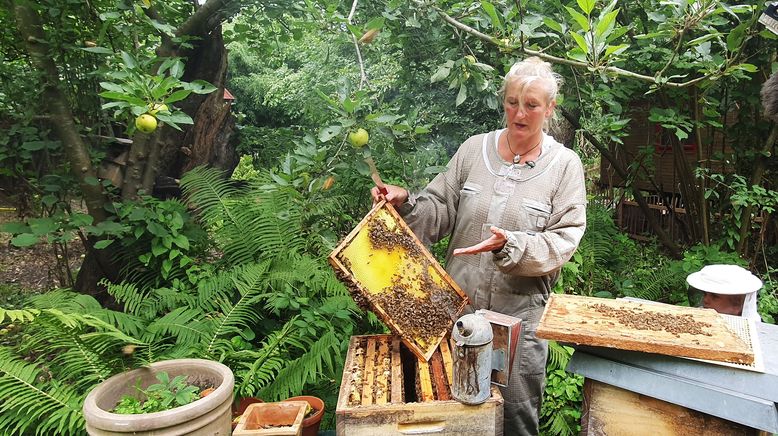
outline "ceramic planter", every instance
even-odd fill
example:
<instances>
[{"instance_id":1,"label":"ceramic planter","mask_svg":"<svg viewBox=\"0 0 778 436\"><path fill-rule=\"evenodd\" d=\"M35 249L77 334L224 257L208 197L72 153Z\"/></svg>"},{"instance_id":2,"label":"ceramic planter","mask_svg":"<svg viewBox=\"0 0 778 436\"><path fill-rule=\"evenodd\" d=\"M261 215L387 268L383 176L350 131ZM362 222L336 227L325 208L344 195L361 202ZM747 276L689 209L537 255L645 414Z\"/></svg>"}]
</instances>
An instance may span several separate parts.
<instances>
[{"instance_id":1,"label":"ceramic planter","mask_svg":"<svg viewBox=\"0 0 778 436\"><path fill-rule=\"evenodd\" d=\"M314 414L304 419L302 425L302 436L316 436L318 432L324 412L324 403L320 398L312 396L295 396L284 401L306 401L315 410Z\"/></svg>"},{"instance_id":2,"label":"ceramic planter","mask_svg":"<svg viewBox=\"0 0 778 436\"><path fill-rule=\"evenodd\" d=\"M233 397L234 377L230 369L221 363L199 359L178 359L154 363L147 367L141 368L115 375L94 388L85 399L83 410L88 434L96 436L121 435L220 435L229 436L231 429L231 408ZM157 382L155 375L160 372L167 372L171 379L179 375L185 375L189 383L213 385L215 389L212 393L192 403L161 412L133 415L112 413L111 411L123 396L135 393L135 383L140 378L141 386L145 387Z\"/></svg>"}]
</instances>

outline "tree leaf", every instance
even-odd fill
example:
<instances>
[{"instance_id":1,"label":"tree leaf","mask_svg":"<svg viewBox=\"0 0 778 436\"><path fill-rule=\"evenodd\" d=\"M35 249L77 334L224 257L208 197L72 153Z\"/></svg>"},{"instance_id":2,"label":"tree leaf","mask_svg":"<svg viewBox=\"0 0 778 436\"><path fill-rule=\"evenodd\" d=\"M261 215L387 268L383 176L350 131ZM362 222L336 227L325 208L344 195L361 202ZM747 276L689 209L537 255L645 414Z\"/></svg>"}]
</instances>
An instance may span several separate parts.
<instances>
[{"instance_id":1,"label":"tree leaf","mask_svg":"<svg viewBox=\"0 0 778 436\"><path fill-rule=\"evenodd\" d=\"M614 28L616 16L618 15L619 10L617 9L607 14L597 23L595 31L596 35L603 37L607 37L611 32Z\"/></svg>"},{"instance_id":2,"label":"tree leaf","mask_svg":"<svg viewBox=\"0 0 778 436\"><path fill-rule=\"evenodd\" d=\"M583 36L575 32L571 32L570 34L584 54L588 54L589 52L589 48Z\"/></svg>"},{"instance_id":3,"label":"tree leaf","mask_svg":"<svg viewBox=\"0 0 778 436\"><path fill-rule=\"evenodd\" d=\"M102 249L110 245L114 241L111 239L105 239L97 241L94 245L94 249Z\"/></svg>"},{"instance_id":4,"label":"tree leaf","mask_svg":"<svg viewBox=\"0 0 778 436\"><path fill-rule=\"evenodd\" d=\"M467 96L467 91L465 86L464 83L460 85L460 88L458 94L456 98L456 106L458 106L466 100Z\"/></svg>"},{"instance_id":5,"label":"tree leaf","mask_svg":"<svg viewBox=\"0 0 778 436\"><path fill-rule=\"evenodd\" d=\"M32 234L26 233L18 235L11 240L12 244L17 247L27 247L36 244L38 241L38 237Z\"/></svg>"},{"instance_id":6,"label":"tree leaf","mask_svg":"<svg viewBox=\"0 0 778 436\"><path fill-rule=\"evenodd\" d=\"M340 134L342 130L342 127L338 125L334 125L325 128L320 131L319 136L319 140L322 142L327 142L334 137Z\"/></svg>"},{"instance_id":7,"label":"tree leaf","mask_svg":"<svg viewBox=\"0 0 778 436\"><path fill-rule=\"evenodd\" d=\"M569 12L572 17L578 24L584 32L588 32L590 29L589 19L577 11L570 7L566 7L567 11Z\"/></svg>"},{"instance_id":8,"label":"tree leaf","mask_svg":"<svg viewBox=\"0 0 778 436\"><path fill-rule=\"evenodd\" d=\"M121 55L124 65L129 69L133 69L137 67L137 62L133 56L129 53L125 51L121 51Z\"/></svg>"},{"instance_id":9,"label":"tree leaf","mask_svg":"<svg viewBox=\"0 0 778 436\"><path fill-rule=\"evenodd\" d=\"M595 0L577 0L578 5L581 9L586 15L590 15L595 5Z\"/></svg>"},{"instance_id":10,"label":"tree leaf","mask_svg":"<svg viewBox=\"0 0 778 436\"><path fill-rule=\"evenodd\" d=\"M111 54L115 53L111 50L107 48L103 47L84 47L79 49L88 52L100 54Z\"/></svg>"},{"instance_id":11,"label":"tree leaf","mask_svg":"<svg viewBox=\"0 0 778 436\"><path fill-rule=\"evenodd\" d=\"M190 95L194 91L187 89L182 89L174 92L163 100L165 104L176 102L184 99Z\"/></svg>"},{"instance_id":12,"label":"tree leaf","mask_svg":"<svg viewBox=\"0 0 778 436\"><path fill-rule=\"evenodd\" d=\"M434 83L443 80L449 76L451 67L453 66L453 61L448 61L440 66L439 66L437 70L430 79L430 83Z\"/></svg>"},{"instance_id":13,"label":"tree leaf","mask_svg":"<svg viewBox=\"0 0 778 436\"><path fill-rule=\"evenodd\" d=\"M546 26L555 31L559 33L564 33L564 31L562 25L552 19L547 17L543 17L543 21Z\"/></svg>"},{"instance_id":14,"label":"tree leaf","mask_svg":"<svg viewBox=\"0 0 778 436\"><path fill-rule=\"evenodd\" d=\"M493 27L497 28L501 30L503 29L503 25L497 14L497 13L493 4L486 0L482 0L481 3L482 8L484 9L489 16L491 20Z\"/></svg>"}]
</instances>

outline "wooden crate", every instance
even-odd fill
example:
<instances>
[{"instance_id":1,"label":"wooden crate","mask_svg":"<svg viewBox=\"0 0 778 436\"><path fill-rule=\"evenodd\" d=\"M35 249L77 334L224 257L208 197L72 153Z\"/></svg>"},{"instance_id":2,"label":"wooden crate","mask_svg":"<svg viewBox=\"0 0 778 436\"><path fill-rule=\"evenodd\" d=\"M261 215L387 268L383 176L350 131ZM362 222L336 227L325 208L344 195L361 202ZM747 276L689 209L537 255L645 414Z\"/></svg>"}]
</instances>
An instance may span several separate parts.
<instances>
[{"instance_id":1,"label":"wooden crate","mask_svg":"<svg viewBox=\"0 0 778 436\"><path fill-rule=\"evenodd\" d=\"M452 399L450 391L453 364L449 342L444 339L428 361L419 358L409 351L396 336L386 335L352 336L346 359L336 413L336 429L339 436L379 435L383 436L430 433L445 435L502 435L503 419L503 400L498 389L492 386L492 396L483 404L476 406L468 406Z\"/></svg>"},{"instance_id":2,"label":"wooden crate","mask_svg":"<svg viewBox=\"0 0 778 436\"><path fill-rule=\"evenodd\" d=\"M374 207L329 256L329 261L341 280L345 282L357 302L370 307L406 345L418 357L429 360L442 339L453 328L453 323L469 302L468 298L418 239L390 204L383 201Z\"/></svg>"},{"instance_id":3,"label":"wooden crate","mask_svg":"<svg viewBox=\"0 0 778 436\"><path fill-rule=\"evenodd\" d=\"M754 361L754 351L731 330L726 321L713 310L660 304L645 303L620 299L616 300L570 295L552 294L547 304L536 333L541 338L579 344L719 361L749 364Z\"/></svg>"},{"instance_id":4,"label":"wooden crate","mask_svg":"<svg viewBox=\"0 0 778 436\"><path fill-rule=\"evenodd\" d=\"M671 403L633 392L587 378L584 384L584 394L581 435L588 436L622 435L643 436L705 435L710 436L757 436L760 432L745 426Z\"/></svg>"}]
</instances>

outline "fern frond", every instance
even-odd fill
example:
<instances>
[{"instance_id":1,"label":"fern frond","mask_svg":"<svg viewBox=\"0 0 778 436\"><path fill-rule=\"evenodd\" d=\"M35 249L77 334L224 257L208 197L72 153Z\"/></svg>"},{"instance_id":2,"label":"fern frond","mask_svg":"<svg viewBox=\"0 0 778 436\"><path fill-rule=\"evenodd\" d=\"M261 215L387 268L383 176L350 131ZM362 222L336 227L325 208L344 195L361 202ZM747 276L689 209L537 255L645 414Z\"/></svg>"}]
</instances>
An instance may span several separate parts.
<instances>
[{"instance_id":1,"label":"fern frond","mask_svg":"<svg viewBox=\"0 0 778 436\"><path fill-rule=\"evenodd\" d=\"M548 362L547 366L549 370L555 370L559 369L564 370L567 366L572 355L573 350L572 348L563 346L555 341L548 341Z\"/></svg>"},{"instance_id":2,"label":"fern frond","mask_svg":"<svg viewBox=\"0 0 778 436\"><path fill-rule=\"evenodd\" d=\"M118 303L124 305L124 311L134 315L138 315L142 304L148 292L148 290L143 291L139 290L137 285L131 282L125 281L116 284L104 279L99 282L100 284L106 287L108 293L113 296Z\"/></svg>"},{"instance_id":3,"label":"fern frond","mask_svg":"<svg viewBox=\"0 0 778 436\"><path fill-rule=\"evenodd\" d=\"M664 296L664 291L675 284L678 278L677 274L668 268L659 268L652 271L650 276L637 281L638 284L633 296L638 298L656 301L660 300Z\"/></svg>"},{"instance_id":4,"label":"fern frond","mask_svg":"<svg viewBox=\"0 0 778 436\"><path fill-rule=\"evenodd\" d=\"M0 323L4 323L6 319L11 322L22 322L31 321L41 312L36 309L15 309L11 310L0 308Z\"/></svg>"},{"instance_id":5,"label":"fern frond","mask_svg":"<svg viewBox=\"0 0 778 436\"><path fill-rule=\"evenodd\" d=\"M39 380L45 378L36 364L30 364L13 355L7 348L0 348L0 428L12 434L23 434L32 426L37 434L76 434L82 431L85 426L80 406L83 399L72 387L65 385L42 384Z\"/></svg>"},{"instance_id":6,"label":"fern frond","mask_svg":"<svg viewBox=\"0 0 778 436\"><path fill-rule=\"evenodd\" d=\"M569 420L570 414L564 409L554 414L548 427L550 434L557 436L571 436L576 434L575 429L571 426Z\"/></svg>"},{"instance_id":7,"label":"fern frond","mask_svg":"<svg viewBox=\"0 0 778 436\"><path fill-rule=\"evenodd\" d=\"M232 370L235 372L237 389L241 394L256 395L258 391L272 381L287 362L281 355L282 349L297 329L294 323L299 318L295 316L285 323L283 327L269 334L259 346L257 351L253 351L237 354L236 357L248 355L252 360L241 359L236 362L240 365Z\"/></svg>"},{"instance_id":8,"label":"fern frond","mask_svg":"<svg viewBox=\"0 0 778 436\"><path fill-rule=\"evenodd\" d=\"M257 303L261 296L262 289L253 288L243 292L240 299L234 304L227 300L221 300L220 304L221 316L214 316L214 322L215 326L211 331L207 346L205 350L206 354L212 354L215 340L221 336L231 333L238 334L241 330L249 328L250 324L256 323L261 319L261 315L256 309Z\"/></svg>"},{"instance_id":9,"label":"fern frond","mask_svg":"<svg viewBox=\"0 0 778 436\"><path fill-rule=\"evenodd\" d=\"M55 309L45 309L30 328L31 338L23 345L24 349L37 350L46 350L50 358L50 366L58 373L62 380L69 380L76 389L83 389L107 379L120 367L117 352L123 345L140 342L128 336L111 325L92 316L72 313L65 313Z\"/></svg>"},{"instance_id":10,"label":"fern frond","mask_svg":"<svg viewBox=\"0 0 778 436\"><path fill-rule=\"evenodd\" d=\"M275 382L262 389L260 394L262 398L277 400L287 397L291 394L301 393L306 384L317 380L322 374L325 368L332 372L333 368L332 355L339 355L340 347L340 342L334 332L330 331L321 336L312 345L304 347L310 350L298 358L291 361L277 374Z\"/></svg>"},{"instance_id":11,"label":"fern frond","mask_svg":"<svg viewBox=\"0 0 778 436\"><path fill-rule=\"evenodd\" d=\"M150 343L162 340L167 335L174 336L176 344L185 344L192 348L193 353L197 351L202 343L208 339L212 321L204 320L202 311L196 308L181 307L172 311L149 324L146 335L141 339L145 342Z\"/></svg>"}]
</instances>

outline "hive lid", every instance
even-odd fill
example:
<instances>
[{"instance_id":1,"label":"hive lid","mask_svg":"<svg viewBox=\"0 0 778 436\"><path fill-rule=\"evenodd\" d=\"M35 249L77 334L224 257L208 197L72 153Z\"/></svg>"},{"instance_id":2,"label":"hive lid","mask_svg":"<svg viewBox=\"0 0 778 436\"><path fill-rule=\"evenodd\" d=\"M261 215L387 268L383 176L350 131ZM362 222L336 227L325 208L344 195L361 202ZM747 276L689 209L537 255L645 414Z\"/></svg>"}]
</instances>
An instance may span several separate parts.
<instances>
[{"instance_id":1,"label":"hive lid","mask_svg":"<svg viewBox=\"0 0 778 436\"><path fill-rule=\"evenodd\" d=\"M345 282L355 300L362 305L366 305L399 336L409 349L420 358L428 360L469 301L466 295L446 272L418 239L390 204L383 201L375 206L329 256L329 261L341 280Z\"/></svg>"},{"instance_id":2,"label":"hive lid","mask_svg":"<svg viewBox=\"0 0 778 436\"><path fill-rule=\"evenodd\" d=\"M703 359L748 364L754 363L754 352L727 324L714 310L668 305L559 294L552 294L539 323L536 333L539 338L579 344Z\"/></svg>"}]
</instances>

